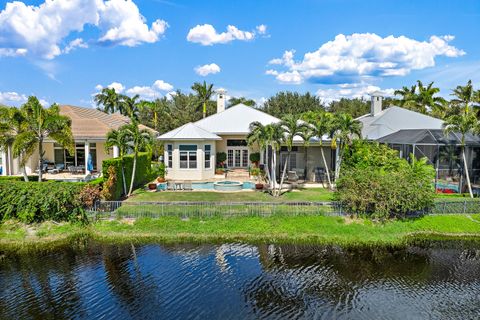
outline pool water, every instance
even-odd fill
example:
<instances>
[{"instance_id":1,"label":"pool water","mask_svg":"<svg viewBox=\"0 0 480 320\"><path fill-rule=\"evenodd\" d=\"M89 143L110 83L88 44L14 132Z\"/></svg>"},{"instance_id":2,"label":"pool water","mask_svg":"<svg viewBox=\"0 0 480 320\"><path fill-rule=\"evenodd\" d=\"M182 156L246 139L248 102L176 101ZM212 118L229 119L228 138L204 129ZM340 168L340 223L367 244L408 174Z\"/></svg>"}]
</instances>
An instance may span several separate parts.
<instances>
[{"instance_id":1,"label":"pool water","mask_svg":"<svg viewBox=\"0 0 480 320\"><path fill-rule=\"evenodd\" d=\"M192 185L193 190L214 190L214 182L193 182ZM251 182L243 182L242 187L243 190L254 189L255 187L255 183Z\"/></svg>"}]
</instances>

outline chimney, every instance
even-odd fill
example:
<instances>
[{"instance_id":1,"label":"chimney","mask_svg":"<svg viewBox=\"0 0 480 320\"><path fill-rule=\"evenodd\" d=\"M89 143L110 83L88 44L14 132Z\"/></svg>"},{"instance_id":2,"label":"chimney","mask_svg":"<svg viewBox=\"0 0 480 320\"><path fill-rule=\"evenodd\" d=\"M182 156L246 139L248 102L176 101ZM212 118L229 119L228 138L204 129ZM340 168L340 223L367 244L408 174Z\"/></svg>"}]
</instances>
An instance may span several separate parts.
<instances>
[{"instance_id":1,"label":"chimney","mask_svg":"<svg viewBox=\"0 0 480 320\"><path fill-rule=\"evenodd\" d=\"M371 115L374 116L381 112L382 110L382 105L383 95L381 92L377 91L371 94Z\"/></svg>"},{"instance_id":2,"label":"chimney","mask_svg":"<svg viewBox=\"0 0 480 320\"><path fill-rule=\"evenodd\" d=\"M216 90L217 96L217 113L221 112L225 110L226 100L226 90L221 88Z\"/></svg>"}]
</instances>

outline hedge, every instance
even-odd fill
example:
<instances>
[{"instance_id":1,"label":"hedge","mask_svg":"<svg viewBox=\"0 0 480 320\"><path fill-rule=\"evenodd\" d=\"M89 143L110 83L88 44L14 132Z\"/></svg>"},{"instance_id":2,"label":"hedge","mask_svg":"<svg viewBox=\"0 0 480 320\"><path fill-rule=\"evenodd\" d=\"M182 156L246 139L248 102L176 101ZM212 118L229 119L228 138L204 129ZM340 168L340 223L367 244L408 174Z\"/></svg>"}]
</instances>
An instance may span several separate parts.
<instances>
[{"instance_id":1,"label":"hedge","mask_svg":"<svg viewBox=\"0 0 480 320\"><path fill-rule=\"evenodd\" d=\"M102 170L104 181L108 180L109 177L108 172L108 168L113 165L117 176L116 183L112 197L112 199L116 200L121 198L123 193L123 182L121 166L122 162L122 158L113 158L102 161ZM146 152L138 152L136 171L134 186L135 188L143 185L149 181L151 177L151 154ZM133 155L128 155L123 157L123 163L127 188L127 193L130 184L133 166Z\"/></svg>"},{"instance_id":2,"label":"hedge","mask_svg":"<svg viewBox=\"0 0 480 320\"><path fill-rule=\"evenodd\" d=\"M13 218L28 223L46 221L44 220L65 221L73 221L83 218L83 205L78 197L86 183L70 182L56 182L52 181L40 183L36 182L8 181L0 180L0 220Z\"/></svg>"},{"instance_id":3,"label":"hedge","mask_svg":"<svg viewBox=\"0 0 480 320\"><path fill-rule=\"evenodd\" d=\"M0 181L24 181L24 177L22 176L0 176ZM38 181L38 175L30 175L32 176L28 176L30 182L31 181Z\"/></svg>"}]
</instances>

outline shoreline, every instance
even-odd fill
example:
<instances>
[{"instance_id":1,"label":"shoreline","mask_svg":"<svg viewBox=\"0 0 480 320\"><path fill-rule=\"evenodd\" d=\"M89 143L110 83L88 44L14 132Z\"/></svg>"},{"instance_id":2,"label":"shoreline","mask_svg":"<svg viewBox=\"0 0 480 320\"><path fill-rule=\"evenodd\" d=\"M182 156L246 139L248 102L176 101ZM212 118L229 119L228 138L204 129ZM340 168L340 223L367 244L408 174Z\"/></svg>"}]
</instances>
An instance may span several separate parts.
<instances>
[{"instance_id":1,"label":"shoreline","mask_svg":"<svg viewBox=\"0 0 480 320\"><path fill-rule=\"evenodd\" d=\"M7 221L0 225L0 258L2 253L46 251L53 251L69 245L76 244L91 240L108 244L117 244L132 243L139 244L162 243L214 243L236 242L256 244L261 243L337 245L347 247L369 247L376 246L389 247L406 246L427 241L443 241L460 240L480 243L480 215L461 215L427 216L412 220L398 221L390 221L383 223L375 223L366 219L358 219L354 220L342 217L308 216L297 217L281 216L267 218L247 217L232 218L192 219L183 220L175 217L156 219L123 220L101 221L84 226L76 224L46 222L34 225L26 225L11 221Z\"/></svg>"}]
</instances>

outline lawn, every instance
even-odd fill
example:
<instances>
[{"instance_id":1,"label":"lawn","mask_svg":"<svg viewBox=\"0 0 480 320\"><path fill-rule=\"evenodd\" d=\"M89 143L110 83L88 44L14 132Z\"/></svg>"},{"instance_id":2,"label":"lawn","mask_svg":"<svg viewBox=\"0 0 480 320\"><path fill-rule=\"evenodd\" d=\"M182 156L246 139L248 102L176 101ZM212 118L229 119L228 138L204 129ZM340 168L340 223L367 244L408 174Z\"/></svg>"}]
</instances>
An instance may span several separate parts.
<instances>
[{"instance_id":1,"label":"lawn","mask_svg":"<svg viewBox=\"0 0 480 320\"><path fill-rule=\"evenodd\" d=\"M172 201L196 201L219 202L270 202L293 201L332 201L333 193L327 189L321 188L309 188L307 189L297 190L288 192L277 198L263 192L234 192L230 193L226 192L200 191L193 191L189 192L185 191L173 191L151 192L143 190L137 190L133 196L127 200L136 202L147 201L165 202Z\"/></svg>"},{"instance_id":2,"label":"lawn","mask_svg":"<svg viewBox=\"0 0 480 320\"><path fill-rule=\"evenodd\" d=\"M320 216L293 216L275 215L268 217L235 217L225 218L219 217L203 219L183 219L176 217L166 217L158 219L149 219L100 221L86 226L74 225L66 223L60 224L46 223L28 226L20 224L5 223L0 226L0 249L39 248L43 243L47 246L52 243L59 244L72 238L91 239L115 243L128 241L139 242L189 242L227 242L231 241L250 242L278 242L352 245L400 245L407 244L411 241L433 238L437 240L446 239L463 239L480 240L480 214L474 215L449 215L427 216L417 219L388 221L384 223L374 222L367 219L351 219L344 217Z\"/></svg>"}]
</instances>

